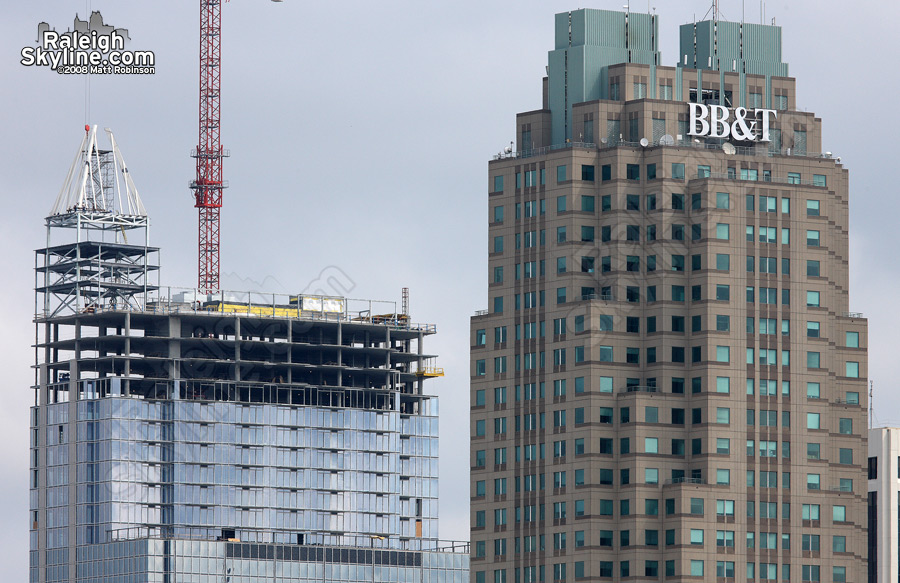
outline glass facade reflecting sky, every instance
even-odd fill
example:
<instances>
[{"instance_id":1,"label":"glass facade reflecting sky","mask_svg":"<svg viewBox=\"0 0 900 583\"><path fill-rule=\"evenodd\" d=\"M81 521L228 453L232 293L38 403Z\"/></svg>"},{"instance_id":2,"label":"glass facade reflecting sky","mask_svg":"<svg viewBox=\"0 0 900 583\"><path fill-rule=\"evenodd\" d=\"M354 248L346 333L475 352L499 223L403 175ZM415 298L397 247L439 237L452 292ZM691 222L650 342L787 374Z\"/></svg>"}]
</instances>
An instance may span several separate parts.
<instances>
[{"instance_id":1,"label":"glass facade reflecting sky","mask_svg":"<svg viewBox=\"0 0 900 583\"><path fill-rule=\"evenodd\" d=\"M429 415L411 416L391 411L185 401L146 401L121 396L74 403L78 418L69 422L70 403L55 403L40 409L47 417L47 550L68 549L72 541L76 547L108 541L108 532L144 525L160 525L175 533L199 527L217 533L224 529L256 529L268 532L280 531L284 540L296 533L330 533L340 543L340 534L437 539L437 418ZM75 500L71 500L71 467L75 469ZM75 541L69 540L70 527L74 525ZM74 521L71 525L70 507L75 506Z\"/></svg>"}]
</instances>

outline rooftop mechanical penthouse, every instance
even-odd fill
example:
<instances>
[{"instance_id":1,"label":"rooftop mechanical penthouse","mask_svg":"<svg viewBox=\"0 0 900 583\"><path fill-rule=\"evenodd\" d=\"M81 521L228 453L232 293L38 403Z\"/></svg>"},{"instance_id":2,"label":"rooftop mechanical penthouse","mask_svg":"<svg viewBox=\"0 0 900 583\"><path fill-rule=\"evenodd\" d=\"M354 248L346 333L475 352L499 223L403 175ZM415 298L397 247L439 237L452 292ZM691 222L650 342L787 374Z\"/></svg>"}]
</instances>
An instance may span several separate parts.
<instances>
[{"instance_id":1,"label":"rooftop mechanical penthouse","mask_svg":"<svg viewBox=\"0 0 900 583\"><path fill-rule=\"evenodd\" d=\"M471 319L471 529L473 582L594 581L863 581L866 577L866 426L867 322L851 309L848 271L849 173L822 143L821 119L797 108L797 85L781 58L780 27L712 20L680 26L681 49L675 67L660 64L657 15L584 9L558 15L541 108L516 115L516 150L498 154L488 167L488 239L487 308Z\"/></svg>"},{"instance_id":2,"label":"rooftop mechanical penthouse","mask_svg":"<svg viewBox=\"0 0 900 583\"><path fill-rule=\"evenodd\" d=\"M436 399L425 392L425 380L443 374L424 350L424 338L436 332L434 325L412 323L405 305L302 294L219 293L206 295L159 286L159 250L149 246L149 220L111 133L109 150L99 147L96 128L89 128L55 207L47 219L47 245L36 252L35 404L31 411L31 581L212 581L391 580L462 581L469 565L466 545L439 542L437 520L438 435Z\"/></svg>"}]
</instances>

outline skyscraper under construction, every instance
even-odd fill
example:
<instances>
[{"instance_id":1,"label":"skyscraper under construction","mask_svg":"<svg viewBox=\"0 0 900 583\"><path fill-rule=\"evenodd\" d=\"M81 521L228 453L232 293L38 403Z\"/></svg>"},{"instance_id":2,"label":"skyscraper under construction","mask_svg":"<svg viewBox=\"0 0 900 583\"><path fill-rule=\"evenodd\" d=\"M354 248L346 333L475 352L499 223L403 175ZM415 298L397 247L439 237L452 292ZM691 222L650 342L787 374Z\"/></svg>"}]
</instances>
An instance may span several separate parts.
<instances>
[{"instance_id":1,"label":"skyscraper under construction","mask_svg":"<svg viewBox=\"0 0 900 583\"><path fill-rule=\"evenodd\" d=\"M797 86L781 56L780 27L712 20L682 25L676 66L660 64L657 15L585 9L557 15L541 108L516 115L517 148L499 153L488 166L488 306L471 319L471 568L474 583L525 583L574 580L859 581L866 579L866 422L867 322L850 308L848 264L849 191L847 170L822 144L821 119L797 108Z\"/></svg>"},{"instance_id":2,"label":"skyscraper under construction","mask_svg":"<svg viewBox=\"0 0 900 583\"><path fill-rule=\"evenodd\" d=\"M439 543L437 527L437 400L425 392L425 381L442 373L424 352L424 339L435 332L434 325L416 324L396 305L315 294L206 293L162 287L159 282L159 250L149 245L149 218L111 132L109 148L101 145L95 128L88 127L61 193L46 221L47 244L35 254L35 403L31 410L30 580L34 583L90 581L105 582L420 581L463 581L468 567L467 546Z\"/></svg>"}]
</instances>

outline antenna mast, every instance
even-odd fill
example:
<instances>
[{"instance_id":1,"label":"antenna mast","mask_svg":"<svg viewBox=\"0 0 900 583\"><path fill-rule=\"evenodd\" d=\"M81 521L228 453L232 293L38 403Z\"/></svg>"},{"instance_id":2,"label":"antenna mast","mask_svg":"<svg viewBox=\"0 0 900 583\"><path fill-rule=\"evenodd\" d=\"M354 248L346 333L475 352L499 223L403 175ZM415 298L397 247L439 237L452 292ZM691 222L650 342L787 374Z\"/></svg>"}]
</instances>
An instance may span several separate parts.
<instances>
[{"instance_id":1,"label":"antenna mast","mask_svg":"<svg viewBox=\"0 0 900 583\"><path fill-rule=\"evenodd\" d=\"M873 425L873 382L874 381L870 380L869 399L869 429L872 429Z\"/></svg>"}]
</instances>

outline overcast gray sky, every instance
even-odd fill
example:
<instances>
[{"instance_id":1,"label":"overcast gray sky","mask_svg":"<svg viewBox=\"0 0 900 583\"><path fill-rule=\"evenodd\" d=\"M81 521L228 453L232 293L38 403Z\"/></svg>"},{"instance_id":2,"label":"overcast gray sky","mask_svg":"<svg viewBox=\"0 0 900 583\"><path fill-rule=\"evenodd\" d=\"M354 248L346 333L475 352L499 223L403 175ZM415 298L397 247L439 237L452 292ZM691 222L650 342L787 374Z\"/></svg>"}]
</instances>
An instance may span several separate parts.
<instances>
[{"instance_id":1,"label":"overcast gray sky","mask_svg":"<svg viewBox=\"0 0 900 583\"><path fill-rule=\"evenodd\" d=\"M515 112L539 109L541 80L553 40L553 14L583 6L560 0L501 2L326 2L234 0L223 9L223 144L232 151L224 169L229 185L223 217L222 264L225 284L265 282L277 291L302 289L326 267L339 267L355 284L351 297L399 300L402 286L410 287L413 319L437 324L439 333L426 344L429 352L437 352L448 375L430 384L441 399L441 537L468 538L468 317L486 306L487 161L514 137ZM86 122L112 128L152 219L152 243L162 247L163 284L195 286L197 213L187 186L194 173L190 151L197 143L198 2L113 0L5 2L0 55L0 190L5 210L0 214L2 331L0 357L5 377L0 410L0 581L26 581L28 540L27 409L32 400L33 252L44 238L43 222L63 181ZM893 238L900 210L896 188L897 96L897 31L900 3L890 0L859 3L805 0L766 2L766 17L783 26L783 57L798 80L798 105L824 119L824 148L841 157L851 176L851 310L865 312L870 324L870 375L875 381L877 422L900 424L900 398L894 390L900 361L895 354L900 318L896 305L900 275ZM87 119L85 79L19 65L19 50L34 43L41 20L63 32L89 8L101 11L107 23L129 29L133 48L156 51L156 75L92 77ZM633 11L658 11L663 65L675 65L679 25L706 15L710 1L632 3ZM741 2L721 0L724 19L741 20ZM748 2L744 19L760 22L759 2ZM620 9L624 2L596 1L586 7Z\"/></svg>"}]
</instances>

